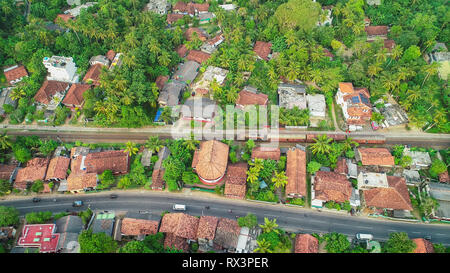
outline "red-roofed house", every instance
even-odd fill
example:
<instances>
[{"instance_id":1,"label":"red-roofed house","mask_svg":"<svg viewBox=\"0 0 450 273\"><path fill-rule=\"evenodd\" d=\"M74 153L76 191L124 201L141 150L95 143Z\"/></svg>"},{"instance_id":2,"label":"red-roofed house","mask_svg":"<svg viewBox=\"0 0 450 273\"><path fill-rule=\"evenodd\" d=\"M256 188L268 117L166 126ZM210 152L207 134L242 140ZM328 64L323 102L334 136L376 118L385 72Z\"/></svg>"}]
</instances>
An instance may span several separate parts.
<instances>
[{"instance_id":1,"label":"red-roofed house","mask_svg":"<svg viewBox=\"0 0 450 273\"><path fill-rule=\"evenodd\" d=\"M23 78L28 76L28 75L27 71L23 65L17 66L19 65L17 65L4 69L4 74L6 78L7 83L12 85L21 81Z\"/></svg>"},{"instance_id":2,"label":"red-roofed house","mask_svg":"<svg viewBox=\"0 0 450 273\"><path fill-rule=\"evenodd\" d=\"M172 14L167 14L167 18L166 20L169 26L176 22L184 17L184 15L183 14L171 13Z\"/></svg>"},{"instance_id":3,"label":"red-roofed house","mask_svg":"<svg viewBox=\"0 0 450 273\"><path fill-rule=\"evenodd\" d=\"M234 252L236 249L238 243L238 239L240 234L241 228L238 224L236 220L225 218L220 218L216 230L216 234L214 240L214 247L222 250L226 250L228 252Z\"/></svg>"},{"instance_id":4,"label":"red-roofed house","mask_svg":"<svg viewBox=\"0 0 450 273\"><path fill-rule=\"evenodd\" d=\"M242 91L238 93L238 97L236 101L236 106L242 109L246 107L244 106L251 105L267 105L268 103L268 96L265 94L261 93L257 93L247 90L242 90Z\"/></svg>"},{"instance_id":5,"label":"red-roofed house","mask_svg":"<svg viewBox=\"0 0 450 273\"><path fill-rule=\"evenodd\" d=\"M70 14L58 14L54 21L56 23L58 23L59 20L62 20L64 22L68 22L69 20L73 20L75 17Z\"/></svg>"},{"instance_id":6,"label":"red-roofed house","mask_svg":"<svg viewBox=\"0 0 450 273\"><path fill-rule=\"evenodd\" d=\"M197 234L199 222L199 218L183 213L168 213L163 216L160 227L159 231L165 233L170 233L175 235L175 236L183 238L188 240L197 241Z\"/></svg>"},{"instance_id":7,"label":"red-roofed house","mask_svg":"<svg viewBox=\"0 0 450 273\"><path fill-rule=\"evenodd\" d=\"M184 44L182 44L178 46L175 51L176 51L180 58L184 58L186 55L188 51L188 50Z\"/></svg>"},{"instance_id":8,"label":"red-roofed house","mask_svg":"<svg viewBox=\"0 0 450 273\"><path fill-rule=\"evenodd\" d=\"M0 164L0 179L10 181L10 179L12 178L15 168L16 170L16 165L12 165Z\"/></svg>"},{"instance_id":9,"label":"red-roofed house","mask_svg":"<svg viewBox=\"0 0 450 273\"><path fill-rule=\"evenodd\" d=\"M287 151L286 175L288 178L288 182L286 186L286 195L290 197L301 197L306 196L307 192L306 175L306 152L298 148L294 148Z\"/></svg>"},{"instance_id":10,"label":"red-roofed house","mask_svg":"<svg viewBox=\"0 0 450 273\"><path fill-rule=\"evenodd\" d=\"M140 219L128 218L124 218L121 222L121 235L124 236L142 236L146 235L155 234L157 233L158 229L159 222L150 220Z\"/></svg>"},{"instance_id":11,"label":"red-roofed house","mask_svg":"<svg viewBox=\"0 0 450 273\"><path fill-rule=\"evenodd\" d=\"M111 50L108 51L105 56L106 56L106 58L112 62L114 59L116 55L116 52L115 51L111 49Z\"/></svg>"},{"instance_id":12,"label":"red-roofed house","mask_svg":"<svg viewBox=\"0 0 450 273\"><path fill-rule=\"evenodd\" d=\"M414 253L435 253L435 251L432 243L429 241L425 239L421 238L412 239L412 240L416 245L416 249L415 247Z\"/></svg>"},{"instance_id":13,"label":"red-roofed house","mask_svg":"<svg viewBox=\"0 0 450 273\"><path fill-rule=\"evenodd\" d=\"M198 226L197 235L199 245L203 248L213 247L213 240L215 236L219 218L212 216L201 216L199 222Z\"/></svg>"},{"instance_id":14,"label":"red-roofed house","mask_svg":"<svg viewBox=\"0 0 450 273\"><path fill-rule=\"evenodd\" d=\"M72 109L72 110L76 108L82 108L82 107L84 103L84 98L83 96L84 92L85 92L91 88L91 86L92 85L75 83L70 87L65 97L62 102L64 105Z\"/></svg>"},{"instance_id":15,"label":"red-roofed house","mask_svg":"<svg viewBox=\"0 0 450 273\"><path fill-rule=\"evenodd\" d=\"M309 234L297 234L296 238L295 239L295 253L318 253L318 245L319 247L318 239L313 236Z\"/></svg>"},{"instance_id":16,"label":"red-roofed house","mask_svg":"<svg viewBox=\"0 0 450 273\"><path fill-rule=\"evenodd\" d=\"M98 63L91 66L86 73L86 74L83 79L83 82L97 86L101 83L99 81L100 79L100 75L103 67L106 67L103 65Z\"/></svg>"},{"instance_id":17,"label":"red-roofed house","mask_svg":"<svg viewBox=\"0 0 450 273\"><path fill-rule=\"evenodd\" d=\"M28 184L33 183L37 180L45 181L45 179L47 168L49 164L50 159L46 158L34 158L27 162L26 167L18 170L15 180L14 184L14 188L24 190L26 189Z\"/></svg>"},{"instance_id":18,"label":"red-roofed house","mask_svg":"<svg viewBox=\"0 0 450 273\"><path fill-rule=\"evenodd\" d=\"M363 195L366 206L370 207L393 210L405 210L412 211L413 209L410 198L407 186L406 185L406 180L402 177L391 176L387 176L388 183L389 187L386 188L384 187L375 188L363 191Z\"/></svg>"},{"instance_id":19,"label":"red-roofed house","mask_svg":"<svg viewBox=\"0 0 450 273\"><path fill-rule=\"evenodd\" d=\"M271 48L272 44L270 43L260 41L256 41L253 51L255 52L258 57L262 59L267 61L269 60L269 56L271 52Z\"/></svg>"},{"instance_id":20,"label":"red-roofed house","mask_svg":"<svg viewBox=\"0 0 450 273\"><path fill-rule=\"evenodd\" d=\"M45 106L50 110L54 110L60 103L69 87L69 83L65 82L49 80L46 80L36 94L35 93L34 100L39 104Z\"/></svg>"},{"instance_id":21,"label":"red-roofed house","mask_svg":"<svg viewBox=\"0 0 450 273\"><path fill-rule=\"evenodd\" d=\"M362 125L369 121L372 115L372 108L369 100L370 96L369 91L365 88L353 88L353 83L344 83L340 82L339 85L338 91L336 94L336 101L342 108L343 113L345 118L348 125Z\"/></svg>"},{"instance_id":22,"label":"red-roofed house","mask_svg":"<svg viewBox=\"0 0 450 273\"><path fill-rule=\"evenodd\" d=\"M442 173L439 176L439 181L443 183L449 183L450 181L450 180L449 176L448 171L446 171Z\"/></svg>"},{"instance_id":23,"label":"red-roofed house","mask_svg":"<svg viewBox=\"0 0 450 273\"><path fill-rule=\"evenodd\" d=\"M159 89L162 90L165 83L168 81L169 78L170 77L161 75L157 77L155 81L156 84Z\"/></svg>"},{"instance_id":24,"label":"red-roofed house","mask_svg":"<svg viewBox=\"0 0 450 273\"><path fill-rule=\"evenodd\" d=\"M360 148L356 151L358 151L359 158L361 159L362 165L368 165L389 166L393 166L395 165L394 158L391 154L388 149L384 148Z\"/></svg>"},{"instance_id":25,"label":"red-roofed house","mask_svg":"<svg viewBox=\"0 0 450 273\"><path fill-rule=\"evenodd\" d=\"M281 153L280 148L276 147L272 148L273 147L254 147L252 151L251 159L252 158L253 159L257 158L264 159L270 159L278 161L280 159Z\"/></svg>"},{"instance_id":26,"label":"red-roofed house","mask_svg":"<svg viewBox=\"0 0 450 273\"><path fill-rule=\"evenodd\" d=\"M246 194L246 189L247 169L248 167L246 162L242 162L240 163L230 164L228 167L227 173L225 176L225 183L224 196L230 198L240 199L244 199Z\"/></svg>"},{"instance_id":27,"label":"red-roofed house","mask_svg":"<svg viewBox=\"0 0 450 273\"><path fill-rule=\"evenodd\" d=\"M195 151L194 158L192 163L192 167L198 175L201 182L207 185L215 185L219 183L223 178L225 174L227 168L228 160L229 146L219 141L215 140L211 140L209 141L205 141L200 143L200 149Z\"/></svg>"},{"instance_id":28,"label":"red-roofed house","mask_svg":"<svg viewBox=\"0 0 450 273\"><path fill-rule=\"evenodd\" d=\"M187 252L189 248L188 242L187 242L185 238L179 237L172 233L168 233L165 235L164 244L164 248L174 248L178 250L182 250L183 252Z\"/></svg>"},{"instance_id":29,"label":"red-roofed house","mask_svg":"<svg viewBox=\"0 0 450 273\"><path fill-rule=\"evenodd\" d=\"M329 201L333 201L339 203L343 203L350 200L352 192L352 186L345 175L340 174L333 172L317 171L312 179L312 191L311 195L312 202L317 203L324 203Z\"/></svg>"},{"instance_id":30,"label":"red-roofed house","mask_svg":"<svg viewBox=\"0 0 450 273\"><path fill-rule=\"evenodd\" d=\"M77 193L85 191L92 190L96 189L98 181L99 181L98 176L96 173L82 173L74 174L76 173L71 173L67 179L67 191L69 191L73 193Z\"/></svg>"},{"instance_id":31,"label":"red-roofed house","mask_svg":"<svg viewBox=\"0 0 450 273\"><path fill-rule=\"evenodd\" d=\"M22 234L17 243L17 247L38 247L41 254L42 253L51 253L56 252L60 236L61 234L55 233L56 229L56 224L38 224L36 225L26 225L23 227Z\"/></svg>"},{"instance_id":32,"label":"red-roofed house","mask_svg":"<svg viewBox=\"0 0 450 273\"><path fill-rule=\"evenodd\" d=\"M367 40L373 40L377 38L379 38L386 39L387 37L388 31L389 31L387 26L366 26L365 29L365 31L367 35Z\"/></svg>"},{"instance_id":33,"label":"red-roofed house","mask_svg":"<svg viewBox=\"0 0 450 273\"><path fill-rule=\"evenodd\" d=\"M70 162L70 158L59 156L58 157L52 158L49 163L47 171L45 180L48 181L58 181L66 179L67 175L67 171L69 167Z\"/></svg>"},{"instance_id":34,"label":"red-roofed house","mask_svg":"<svg viewBox=\"0 0 450 273\"><path fill-rule=\"evenodd\" d=\"M184 34L184 36L187 41L191 41L193 37L193 33L196 33L198 37L202 42L206 41L208 37L204 30L203 30L199 28L189 27Z\"/></svg>"},{"instance_id":35,"label":"red-roofed house","mask_svg":"<svg viewBox=\"0 0 450 273\"><path fill-rule=\"evenodd\" d=\"M197 50L191 50L187 56L186 58L190 61L194 61L200 64L204 63L205 62L210 58L210 54Z\"/></svg>"},{"instance_id":36,"label":"red-roofed house","mask_svg":"<svg viewBox=\"0 0 450 273\"><path fill-rule=\"evenodd\" d=\"M90 153L85 157L84 164L81 168L82 170L84 166L84 168L86 173L93 173L100 174L107 170L111 170L115 175L128 173L129 167L129 155L122 150L119 151L107 151L94 153Z\"/></svg>"}]
</instances>

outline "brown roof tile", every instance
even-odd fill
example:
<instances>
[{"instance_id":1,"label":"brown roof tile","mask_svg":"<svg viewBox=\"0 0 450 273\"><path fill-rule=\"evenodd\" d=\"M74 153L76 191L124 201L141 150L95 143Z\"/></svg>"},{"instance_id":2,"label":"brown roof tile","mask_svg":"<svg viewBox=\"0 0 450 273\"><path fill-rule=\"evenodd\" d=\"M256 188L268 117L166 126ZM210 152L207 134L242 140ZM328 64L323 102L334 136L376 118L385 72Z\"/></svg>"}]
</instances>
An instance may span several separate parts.
<instances>
[{"instance_id":1,"label":"brown roof tile","mask_svg":"<svg viewBox=\"0 0 450 273\"><path fill-rule=\"evenodd\" d=\"M57 23L59 18L63 20L64 22L68 22L70 20L74 19L75 17L69 14L58 14L54 21L56 23Z\"/></svg>"},{"instance_id":2,"label":"brown roof tile","mask_svg":"<svg viewBox=\"0 0 450 273\"><path fill-rule=\"evenodd\" d=\"M66 179L67 175L67 171L69 167L70 159L66 157L62 157L60 156L52 159L51 159L48 167L46 176L45 180L56 179Z\"/></svg>"},{"instance_id":3,"label":"brown roof tile","mask_svg":"<svg viewBox=\"0 0 450 273\"><path fill-rule=\"evenodd\" d=\"M161 75L157 77L155 81L156 84L159 89L162 90L165 83L168 81L169 78L170 77Z\"/></svg>"},{"instance_id":4,"label":"brown roof tile","mask_svg":"<svg viewBox=\"0 0 450 273\"><path fill-rule=\"evenodd\" d=\"M191 61L194 61L201 64L206 61L210 58L210 54L201 51L195 50L191 50L187 56L187 59Z\"/></svg>"},{"instance_id":5,"label":"brown roof tile","mask_svg":"<svg viewBox=\"0 0 450 273\"><path fill-rule=\"evenodd\" d=\"M174 248L180 250L184 251L182 252L187 252L189 248L189 246L185 238L179 237L175 235L172 233L166 233L164 243L164 248Z\"/></svg>"},{"instance_id":6,"label":"brown roof tile","mask_svg":"<svg viewBox=\"0 0 450 273\"><path fill-rule=\"evenodd\" d=\"M403 177L387 176L389 187L387 188L376 188L368 190L363 191L365 203L369 207L384 208L398 210L413 210L410 199L408 191L406 184L406 181Z\"/></svg>"},{"instance_id":7,"label":"brown roof tile","mask_svg":"<svg viewBox=\"0 0 450 273\"><path fill-rule=\"evenodd\" d=\"M270 43L260 41L256 41L253 51L261 58L267 61L268 60L268 56L270 53L272 44Z\"/></svg>"},{"instance_id":8,"label":"brown roof tile","mask_svg":"<svg viewBox=\"0 0 450 273\"><path fill-rule=\"evenodd\" d=\"M158 228L159 222L157 221L129 218L125 218L122 220L121 227L121 233L125 235L126 236L134 236L143 235L156 234L158 230Z\"/></svg>"},{"instance_id":9,"label":"brown roof tile","mask_svg":"<svg viewBox=\"0 0 450 273\"><path fill-rule=\"evenodd\" d=\"M52 80L48 81L46 80L38 91L34 97L35 101L44 104L49 104L56 93L62 93L66 90L69 85L69 84L65 82L55 81Z\"/></svg>"},{"instance_id":10,"label":"brown roof tile","mask_svg":"<svg viewBox=\"0 0 450 273\"><path fill-rule=\"evenodd\" d=\"M184 44L179 45L176 49L176 51L180 58L184 58L186 55L188 51L188 50Z\"/></svg>"},{"instance_id":11,"label":"brown roof tile","mask_svg":"<svg viewBox=\"0 0 450 273\"><path fill-rule=\"evenodd\" d=\"M9 83L12 81L19 79L28 75L27 71L23 65L21 65L17 67L4 72L4 74L8 83Z\"/></svg>"},{"instance_id":12,"label":"brown roof tile","mask_svg":"<svg viewBox=\"0 0 450 273\"><path fill-rule=\"evenodd\" d=\"M384 148L361 148L357 150L360 154L361 160L363 165L372 165L389 166L393 166L395 165L394 158L391 154L388 149Z\"/></svg>"},{"instance_id":13,"label":"brown roof tile","mask_svg":"<svg viewBox=\"0 0 450 273\"><path fill-rule=\"evenodd\" d=\"M178 237L195 240L198 238L196 238L199 222L199 218L183 213L168 213L163 216L160 228L160 232L168 233L172 233Z\"/></svg>"},{"instance_id":14,"label":"brown roof tile","mask_svg":"<svg viewBox=\"0 0 450 273\"><path fill-rule=\"evenodd\" d=\"M14 171L16 167L17 166L13 165L0 164L0 179L7 180L9 180Z\"/></svg>"},{"instance_id":15,"label":"brown roof tile","mask_svg":"<svg viewBox=\"0 0 450 273\"><path fill-rule=\"evenodd\" d=\"M161 169L157 169L153 171L152 176L152 181L151 188L154 190L162 190L164 187L165 183L163 179L164 174L165 170Z\"/></svg>"},{"instance_id":16,"label":"brown roof tile","mask_svg":"<svg viewBox=\"0 0 450 273\"><path fill-rule=\"evenodd\" d=\"M267 105L268 101L268 95L262 93L258 93L256 94L252 92L246 90L242 90L238 95L236 102L237 105Z\"/></svg>"},{"instance_id":17,"label":"brown roof tile","mask_svg":"<svg viewBox=\"0 0 450 273\"><path fill-rule=\"evenodd\" d=\"M209 240L213 240L215 236L216 230L218 224L219 218L212 216L201 216L199 221L197 234L197 238L200 238Z\"/></svg>"},{"instance_id":18,"label":"brown roof tile","mask_svg":"<svg viewBox=\"0 0 450 273\"><path fill-rule=\"evenodd\" d=\"M306 196L307 191L306 188L306 152L299 149L294 150L288 150L287 154L286 175L288 178L288 182L286 186L286 193L287 195L291 194L296 195Z\"/></svg>"},{"instance_id":19,"label":"brown roof tile","mask_svg":"<svg viewBox=\"0 0 450 273\"><path fill-rule=\"evenodd\" d=\"M388 27L386 26L366 26L365 28L365 32L370 36L376 36L387 35L388 33Z\"/></svg>"},{"instance_id":20,"label":"brown roof tile","mask_svg":"<svg viewBox=\"0 0 450 273\"><path fill-rule=\"evenodd\" d=\"M313 236L309 234L298 234L295 239L295 253L318 253L318 239Z\"/></svg>"},{"instance_id":21,"label":"brown roof tile","mask_svg":"<svg viewBox=\"0 0 450 273\"><path fill-rule=\"evenodd\" d=\"M414 253L435 253L433 245L431 242L425 239L421 238L412 239L412 240L416 245L416 249L415 247Z\"/></svg>"},{"instance_id":22,"label":"brown roof tile","mask_svg":"<svg viewBox=\"0 0 450 273\"><path fill-rule=\"evenodd\" d=\"M123 174L128 173L129 165L129 155L122 150L119 151L108 151L93 153L88 154L85 159L84 165L86 166L86 171L89 173L94 173L101 174L106 170L110 170L117 175L118 173Z\"/></svg>"},{"instance_id":23,"label":"brown roof tile","mask_svg":"<svg viewBox=\"0 0 450 273\"><path fill-rule=\"evenodd\" d=\"M85 189L83 188L88 188L92 187L93 188L97 186L97 182L98 178L97 179L97 174L93 173L83 173L77 174L71 173L67 179L67 190L70 191L77 191Z\"/></svg>"},{"instance_id":24,"label":"brown roof tile","mask_svg":"<svg viewBox=\"0 0 450 273\"><path fill-rule=\"evenodd\" d=\"M115 51L111 49L112 50L109 50L106 54L106 58L107 58L111 61L113 61L115 56L116 56L116 55Z\"/></svg>"},{"instance_id":25,"label":"brown roof tile","mask_svg":"<svg viewBox=\"0 0 450 273\"><path fill-rule=\"evenodd\" d=\"M86 74L83 79L83 83L84 81L85 83L91 80L93 85L99 85L100 75L103 67L105 67L104 65L97 63L99 64L92 65L86 73Z\"/></svg>"},{"instance_id":26,"label":"brown roof tile","mask_svg":"<svg viewBox=\"0 0 450 273\"><path fill-rule=\"evenodd\" d=\"M200 148L198 154L198 161L195 167L196 171L200 178L207 180L217 180L224 176L228 163L228 159L229 147L225 144L216 140L211 140L209 141L205 141L200 144Z\"/></svg>"},{"instance_id":27,"label":"brown roof tile","mask_svg":"<svg viewBox=\"0 0 450 273\"><path fill-rule=\"evenodd\" d=\"M352 83L348 82L340 82L339 85L340 91L343 93L354 93L354 88Z\"/></svg>"},{"instance_id":28,"label":"brown roof tile","mask_svg":"<svg viewBox=\"0 0 450 273\"><path fill-rule=\"evenodd\" d=\"M333 172L317 171L315 175L314 180L315 199L326 201L334 201L340 203L351 200L350 199L352 191L352 185L347 179L345 175L340 174Z\"/></svg>"},{"instance_id":29,"label":"brown roof tile","mask_svg":"<svg viewBox=\"0 0 450 273\"><path fill-rule=\"evenodd\" d=\"M340 158L342 159L339 159L334 170L334 172L341 174L346 174L348 173L348 169L346 159L344 158Z\"/></svg>"},{"instance_id":30,"label":"brown roof tile","mask_svg":"<svg viewBox=\"0 0 450 273\"><path fill-rule=\"evenodd\" d=\"M220 218L217 227L216 231L216 235L214 239L214 244L219 246L223 248L236 248L241 228L238 224L236 220L225 218Z\"/></svg>"},{"instance_id":31,"label":"brown roof tile","mask_svg":"<svg viewBox=\"0 0 450 273\"><path fill-rule=\"evenodd\" d=\"M44 181L47 169L50 159L46 158L34 158L27 162L26 167L18 170L17 175L15 181L15 183L29 182L33 182L37 180L41 180Z\"/></svg>"},{"instance_id":32,"label":"brown roof tile","mask_svg":"<svg viewBox=\"0 0 450 273\"><path fill-rule=\"evenodd\" d=\"M83 96L84 92L90 89L91 85L75 83L70 87L64 99L63 100L63 104L70 105L80 106L83 104L84 100Z\"/></svg>"},{"instance_id":33,"label":"brown roof tile","mask_svg":"<svg viewBox=\"0 0 450 273\"><path fill-rule=\"evenodd\" d=\"M243 162L244 163L240 163L230 164L228 167L227 173L225 177L225 185L224 194L226 197L233 198L244 199L246 194L246 190L247 168L248 168L247 163Z\"/></svg>"},{"instance_id":34,"label":"brown roof tile","mask_svg":"<svg viewBox=\"0 0 450 273\"><path fill-rule=\"evenodd\" d=\"M439 181L443 183L449 183L450 181L449 175L447 170L446 172L445 170L445 172L439 175Z\"/></svg>"},{"instance_id":35,"label":"brown roof tile","mask_svg":"<svg viewBox=\"0 0 450 273\"><path fill-rule=\"evenodd\" d=\"M185 16L182 14L170 13L172 14L167 14L167 18L166 20L168 24L172 24L181 19Z\"/></svg>"},{"instance_id":36,"label":"brown roof tile","mask_svg":"<svg viewBox=\"0 0 450 273\"><path fill-rule=\"evenodd\" d=\"M270 159L278 161L280 159L281 153L280 148L260 147L256 147L252 149L252 154L251 158L253 159L255 158L266 159Z\"/></svg>"},{"instance_id":37,"label":"brown roof tile","mask_svg":"<svg viewBox=\"0 0 450 273\"><path fill-rule=\"evenodd\" d=\"M185 39L188 41L190 41L194 32L197 33L199 39L204 42L207 38L207 36L202 29L198 28L190 27L192 28L188 28L184 34Z\"/></svg>"}]
</instances>

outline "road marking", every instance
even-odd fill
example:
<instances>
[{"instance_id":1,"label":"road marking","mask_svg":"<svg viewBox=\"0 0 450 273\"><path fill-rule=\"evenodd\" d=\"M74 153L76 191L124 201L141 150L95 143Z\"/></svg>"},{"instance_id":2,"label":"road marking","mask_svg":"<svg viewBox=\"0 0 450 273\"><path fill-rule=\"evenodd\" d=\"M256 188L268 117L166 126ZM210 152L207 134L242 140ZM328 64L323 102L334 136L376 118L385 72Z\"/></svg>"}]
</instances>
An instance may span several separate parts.
<instances>
[{"instance_id":1,"label":"road marking","mask_svg":"<svg viewBox=\"0 0 450 273\"><path fill-rule=\"evenodd\" d=\"M72 203L61 203L57 204L47 205L41 206L37 206L21 207L16 207L17 209L21 209L36 208L51 207L58 207L64 205L72 205Z\"/></svg>"}]
</instances>

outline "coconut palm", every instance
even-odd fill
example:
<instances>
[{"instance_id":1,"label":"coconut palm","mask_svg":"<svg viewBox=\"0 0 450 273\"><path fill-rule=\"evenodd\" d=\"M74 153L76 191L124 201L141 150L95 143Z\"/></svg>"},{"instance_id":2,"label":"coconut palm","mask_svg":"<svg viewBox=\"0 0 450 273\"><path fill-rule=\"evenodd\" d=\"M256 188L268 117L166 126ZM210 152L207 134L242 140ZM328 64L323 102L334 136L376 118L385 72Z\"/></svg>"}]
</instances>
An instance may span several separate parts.
<instances>
[{"instance_id":1,"label":"coconut palm","mask_svg":"<svg viewBox=\"0 0 450 273\"><path fill-rule=\"evenodd\" d=\"M151 151L154 152L159 152L160 149L164 147L163 143L159 138L158 136L151 136L153 137L149 137L145 144L145 147Z\"/></svg>"},{"instance_id":2,"label":"coconut palm","mask_svg":"<svg viewBox=\"0 0 450 273\"><path fill-rule=\"evenodd\" d=\"M0 136L0 148L1 150L5 150L11 148L12 146L12 142L10 138L6 133L6 131L4 131Z\"/></svg>"},{"instance_id":3,"label":"coconut palm","mask_svg":"<svg viewBox=\"0 0 450 273\"><path fill-rule=\"evenodd\" d=\"M343 142L344 151L347 151L352 149L352 147L358 147L359 145L359 143L355 142L352 138L348 137L349 138L346 138Z\"/></svg>"},{"instance_id":4,"label":"coconut palm","mask_svg":"<svg viewBox=\"0 0 450 273\"><path fill-rule=\"evenodd\" d=\"M425 66L425 72L427 73L421 86L422 87L429 77L430 76L435 75L438 71L438 69L440 65L438 62L435 62Z\"/></svg>"},{"instance_id":5,"label":"coconut palm","mask_svg":"<svg viewBox=\"0 0 450 273\"><path fill-rule=\"evenodd\" d=\"M266 241L264 238L261 240L257 240L257 244L258 246L255 250L254 248L254 252L259 253L272 253L272 251L270 249L270 242Z\"/></svg>"},{"instance_id":6,"label":"coconut palm","mask_svg":"<svg viewBox=\"0 0 450 273\"><path fill-rule=\"evenodd\" d=\"M139 150L136 146L136 144L131 142L132 141L128 141L126 144L126 148L125 148L124 152L129 154L129 156L135 155Z\"/></svg>"},{"instance_id":7,"label":"coconut palm","mask_svg":"<svg viewBox=\"0 0 450 273\"><path fill-rule=\"evenodd\" d=\"M247 182L251 183L252 184L256 183L258 180L259 171L256 169L252 168L247 171Z\"/></svg>"},{"instance_id":8,"label":"coconut palm","mask_svg":"<svg viewBox=\"0 0 450 273\"><path fill-rule=\"evenodd\" d=\"M262 228L264 233L268 233L272 231L278 233L278 230L276 229L278 226L277 222L276 224L276 219L270 220L266 217L264 219L264 224L258 226L261 228Z\"/></svg>"},{"instance_id":9,"label":"coconut palm","mask_svg":"<svg viewBox=\"0 0 450 273\"><path fill-rule=\"evenodd\" d=\"M284 171L281 171L279 174L278 171L275 171L275 175L272 179L272 183L273 182L275 187L278 188L282 188L286 185L288 181Z\"/></svg>"},{"instance_id":10,"label":"coconut palm","mask_svg":"<svg viewBox=\"0 0 450 273\"><path fill-rule=\"evenodd\" d=\"M200 141L192 139L189 139L184 141L184 145L185 145L187 149L193 151L197 149L197 145L199 145Z\"/></svg>"},{"instance_id":11,"label":"coconut palm","mask_svg":"<svg viewBox=\"0 0 450 273\"><path fill-rule=\"evenodd\" d=\"M11 91L10 96L10 98L15 101L16 101L24 97L25 97L26 94L24 90L19 88L15 88Z\"/></svg>"},{"instance_id":12,"label":"coconut palm","mask_svg":"<svg viewBox=\"0 0 450 273\"><path fill-rule=\"evenodd\" d=\"M263 167L263 159L257 158L256 159L255 157L254 162L250 162L249 165L252 166L252 169L256 169L258 173Z\"/></svg>"},{"instance_id":13,"label":"coconut palm","mask_svg":"<svg viewBox=\"0 0 450 273\"><path fill-rule=\"evenodd\" d=\"M331 147L329 143L332 141L332 138L330 138L326 135L319 135L315 140L314 138L315 143L311 144L310 148L313 153L314 154L318 154L316 153L323 154L327 153L329 152Z\"/></svg>"}]
</instances>

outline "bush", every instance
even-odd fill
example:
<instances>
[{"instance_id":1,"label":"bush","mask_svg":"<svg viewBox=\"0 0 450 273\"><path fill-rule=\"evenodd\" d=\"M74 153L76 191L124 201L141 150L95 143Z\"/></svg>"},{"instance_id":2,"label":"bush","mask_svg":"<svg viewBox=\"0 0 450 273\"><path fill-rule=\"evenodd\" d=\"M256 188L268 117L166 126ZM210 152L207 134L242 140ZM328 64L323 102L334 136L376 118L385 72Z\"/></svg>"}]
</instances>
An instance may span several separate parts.
<instances>
[{"instance_id":1,"label":"bush","mask_svg":"<svg viewBox=\"0 0 450 273\"><path fill-rule=\"evenodd\" d=\"M247 214L247 215L243 217L239 217L237 221L239 226L241 227L245 227L252 228L256 226L257 226L258 222L257 223L257 218L254 214L248 213Z\"/></svg>"},{"instance_id":2,"label":"bush","mask_svg":"<svg viewBox=\"0 0 450 273\"><path fill-rule=\"evenodd\" d=\"M36 193L40 192L44 190L44 184L42 180L37 180L32 184L31 189L31 191L36 192Z\"/></svg>"},{"instance_id":3,"label":"bush","mask_svg":"<svg viewBox=\"0 0 450 273\"><path fill-rule=\"evenodd\" d=\"M288 199L288 203L294 205L303 206L305 205L305 201L301 198L291 198L293 199Z\"/></svg>"},{"instance_id":4,"label":"bush","mask_svg":"<svg viewBox=\"0 0 450 273\"><path fill-rule=\"evenodd\" d=\"M52 219L52 212L48 211L44 211L46 212L35 212L29 213L25 215L25 218L28 224L42 224L47 222Z\"/></svg>"},{"instance_id":5,"label":"bush","mask_svg":"<svg viewBox=\"0 0 450 273\"><path fill-rule=\"evenodd\" d=\"M19 212L16 208L12 207L0 206L0 227L3 227L17 225L19 222Z\"/></svg>"}]
</instances>

